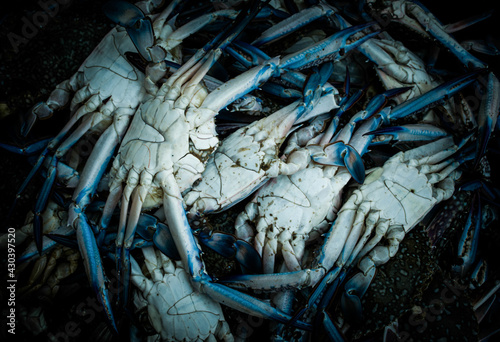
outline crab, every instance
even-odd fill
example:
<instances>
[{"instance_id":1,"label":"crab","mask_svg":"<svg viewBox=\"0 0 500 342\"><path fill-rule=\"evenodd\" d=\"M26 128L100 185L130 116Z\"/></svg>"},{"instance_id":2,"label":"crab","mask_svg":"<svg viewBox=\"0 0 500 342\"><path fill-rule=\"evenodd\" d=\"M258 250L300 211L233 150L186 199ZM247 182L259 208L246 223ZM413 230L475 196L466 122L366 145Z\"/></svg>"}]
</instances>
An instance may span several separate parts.
<instances>
[{"instance_id":1,"label":"crab","mask_svg":"<svg viewBox=\"0 0 500 342\"><path fill-rule=\"evenodd\" d=\"M133 257L131 259L132 267L131 282L135 285L133 302L136 310L139 311L143 309L147 310L149 321L158 335L148 337L148 339L167 341L235 341L226 322L220 305L208 296L194 290L189 279L189 275L184 269L180 261L173 261L160 252L151 247L146 247L141 249L145 259L142 269Z\"/></svg>"}]
</instances>

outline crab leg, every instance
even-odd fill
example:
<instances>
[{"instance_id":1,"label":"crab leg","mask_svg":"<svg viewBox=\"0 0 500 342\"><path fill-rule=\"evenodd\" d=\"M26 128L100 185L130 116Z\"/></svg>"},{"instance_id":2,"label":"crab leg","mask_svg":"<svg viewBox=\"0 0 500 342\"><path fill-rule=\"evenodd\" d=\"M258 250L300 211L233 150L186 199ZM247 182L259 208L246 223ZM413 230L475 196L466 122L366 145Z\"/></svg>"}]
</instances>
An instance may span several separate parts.
<instances>
[{"instance_id":1,"label":"crab leg","mask_svg":"<svg viewBox=\"0 0 500 342\"><path fill-rule=\"evenodd\" d=\"M391 110L390 119L396 119L404 117L412 113L418 113L452 96L462 89L476 80L481 70L479 71L472 71L438 86L431 91L417 97L415 97L398 105Z\"/></svg>"},{"instance_id":2,"label":"crab leg","mask_svg":"<svg viewBox=\"0 0 500 342\"><path fill-rule=\"evenodd\" d=\"M372 146L378 143L385 144L389 142L402 141L411 141L434 140L445 136L449 133L444 130L429 124L407 124L409 125L397 126L391 126L378 129L367 133L377 137L372 142Z\"/></svg>"},{"instance_id":3,"label":"crab leg","mask_svg":"<svg viewBox=\"0 0 500 342\"><path fill-rule=\"evenodd\" d=\"M408 1L406 3L406 8L418 21L423 27L426 32L428 32L446 47L467 67L484 68L488 65L473 56L451 37L435 17L430 13L416 3Z\"/></svg>"}]
</instances>

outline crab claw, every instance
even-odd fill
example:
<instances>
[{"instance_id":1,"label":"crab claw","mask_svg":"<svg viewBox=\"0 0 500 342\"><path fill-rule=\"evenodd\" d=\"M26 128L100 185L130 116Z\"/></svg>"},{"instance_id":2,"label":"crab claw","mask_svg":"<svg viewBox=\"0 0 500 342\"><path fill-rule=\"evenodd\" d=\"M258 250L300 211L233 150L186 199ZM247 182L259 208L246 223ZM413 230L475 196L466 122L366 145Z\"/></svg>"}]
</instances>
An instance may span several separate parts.
<instances>
[{"instance_id":1,"label":"crab claw","mask_svg":"<svg viewBox=\"0 0 500 342\"><path fill-rule=\"evenodd\" d=\"M180 256L175 246L175 243L168 227L168 226L161 222L154 216L142 213L140 216L137 224L137 228L136 233L142 238L147 241L153 241L154 245L166 256L173 260L180 260Z\"/></svg>"},{"instance_id":2,"label":"crab claw","mask_svg":"<svg viewBox=\"0 0 500 342\"><path fill-rule=\"evenodd\" d=\"M244 273L262 273L262 258L251 244L230 234L221 232L213 232L207 229L199 231L198 238L201 243L210 248L219 254L227 258L235 258L243 269Z\"/></svg>"},{"instance_id":3,"label":"crab claw","mask_svg":"<svg viewBox=\"0 0 500 342\"><path fill-rule=\"evenodd\" d=\"M319 70L315 70L309 78L306 83L304 89L304 99L303 101L306 107L307 107L314 102L321 96L321 92L316 90L320 89L327 82L333 71L333 63L329 62L323 64Z\"/></svg>"},{"instance_id":4,"label":"crab claw","mask_svg":"<svg viewBox=\"0 0 500 342\"><path fill-rule=\"evenodd\" d=\"M103 11L106 16L115 23L123 27L132 27L137 26L139 22L145 19L145 16L141 9L134 5L130 3L123 1L110 1L106 3L102 6Z\"/></svg>"},{"instance_id":5,"label":"crab claw","mask_svg":"<svg viewBox=\"0 0 500 342\"><path fill-rule=\"evenodd\" d=\"M362 321L362 312L361 299L366 292L372 281L377 268L373 267L368 270L366 275L362 272L356 274L346 282L341 299L341 307L346 319L350 322L356 322L358 323Z\"/></svg>"},{"instance_id":6,"label":"crab claw","mask_svg":"<svg viewBox=\"0 0 500 342\"><path fill-rule=\"evenodd\" d=\"M143 12L135 5L122 1L111 1L103 5L103 10L107 17L115 23L125 28L135 47L142 57L148 61L152 60L151 55L149 51L154 44L155 40L153 32L152 25L150 18L145 16Z\"/></svg>"},{"instance_id":7,"label":"crab claw","mask_svg":"<svg viewBox=\"0 0 500 342\"><path fill-rule=\"evenodd\" d=\"M311 156L314 162L324 165L345 166L356 182L363 183L365 178L365 170L363 162L358 152L351 146L340 141L328 145L323 149L323 153L316 153Z\"/></svg>"}]
</instances>

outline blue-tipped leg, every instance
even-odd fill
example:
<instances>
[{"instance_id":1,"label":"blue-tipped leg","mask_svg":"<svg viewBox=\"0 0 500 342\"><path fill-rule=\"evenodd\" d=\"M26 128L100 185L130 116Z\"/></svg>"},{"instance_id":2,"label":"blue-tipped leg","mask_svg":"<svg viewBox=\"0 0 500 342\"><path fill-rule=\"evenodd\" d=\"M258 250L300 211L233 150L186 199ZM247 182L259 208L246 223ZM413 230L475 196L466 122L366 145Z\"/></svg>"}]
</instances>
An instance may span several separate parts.
<instances>
[{"instance_id":1,"label":"blue-tipped leg","mask_svg":"<svg viewBox=\"0 0 500 342\"><path fill-rule=\"evenodd\" d=\"M372 116L378 113L385 107L386 107L390 99L394 97L402 94L411 89L413 87L403 87L399 88L390 89L381 94L376 95L369 103L366 108L367 115L362 118L367 119Z\"/></svg>"},{"instance_id":2,"label":"blue-tipped leg","mask_svg":"<svg viewBox=\"0 0 500 342\"><path fill-rule=\"evenodd\" d=\"M344 336L334 323L332 318L327 310L334 299L335 295L339 292L342 287L341 285L344 280L346 275L350 271L343 271L340 275L331 282L324 291L315 290L317 294L324 292L322 296L317 305L317 313L315 319L315 328L314 332L321 327L324 329L331 341L337 341L342 342L346 341Z\"/></svg>"},{"instance_id":3,"label":"blue-tipped leg","mask_svg":"<svg viewBox=\"0 0 500 342\"><path fill-rule=\"evenodd\" d=\"M372 141L372 145L377 144L383 144L404 141L404 142L413 141L425 141L434 140L448 135L447 131L429 124L408 124L410 125L385 127L365 133L365 135L373 135L378 137L377 141Z\"/></svg>"},{"instance_id":4,"label":"blue-tipped leg","mask_svg":"<svg viewBox=\"0 0 500 342\"><path fill-rule=\"evenodd\" d=\"M26 248L21 255L16 261L20 263L31 259L32 258L37 257L41 254L38 251L36 244L32 241ZM47 236L49 235L44 235L42 238L42 249L41 253L42 255L46 253L54 247L58 243ZM74 230L70 227L66 226L62 226L51 232L53 234L60 236L68 236L74 235Z\"/></svg>"},{"instance_id":5,"label":"blue-tipped leg","mask_svg":"<svg viewBox=\"0 0 500 342\"><path fill-rule=\"evenodd\" d=\"M81 255L83 256L86 272L90 279L91 286L97 295L98 299L105 311L107 317L112 327L117 331L117 327L115 321L112 310L112 306L110 301L106 284L108 282L104 272L99 251L97 246L92 228L89 225L84 215L82 214L78 216L76 224L77 228L77 236Z\"/></svg>"},{"instance_id":6,"label":"blue-tipped leg","mask_svg":"<svg viewBox=\"0 0 500 342\"><path fill-rule=\"evenodd\" d=\"M42 249L42 240L43 224L41 216L47 205L51 190L56 178L57 168L57 158L53 157L51 164L48 171L47 176L35 206L34 214L35 214L33 223L34 225L34 236L38 251L41 253Z\"/></svg>"},{"instance_id":7,"label":"blue-tipped leg","mask_svg":"<svg viewBox=\"0 0 500 342\"><path fill-rule=\"evenodd\" d=\"M78 245L77 240L73 237L66 235L63 235L50 233L44 235L46 236L55 242L66 247L72 248L73 249L77 249Z\"/></svg>"},{"instance_id":8,"label":"blue-tipped leg","mask_svg":"<svg viewBox=\"0 0 500 342\"><path fill-rule=\"evenodd\" d=\"M260 37L253 41L251 45L260 46L269 43L286 36L295 31L322 17L330 16L335 13L335 9L326 4L311 7L303 10L274 25L269 29L263 32Z\"/></svg>"},{"instance_id":9,"label":"blue-tipped leg","mask_svg":"<svg viewBox=\"0 0 500 342\"><path fill-rule=\"evenodd\" d=\"M312 66L321 64L327 61L334 61L339 60L349 52L364 42L378 34L378 31L366 35L360 38L355 38L356 34L375 24L373 23L369 23L347 28L338 32L327 38L317 43L312 46L292 54L284 57L281 66L284 69L288 69L301 70Z\"/></svg>"},{"instance_id":10,"label":"blue-tipped leg","mask_svg":"<svg viewBox=\"0 0 500 342\"><path fill-rule=\"evenodd\" d=\"M0 143L0 147L8 151L16 154L29 156L34 154L39 153L46 148L49 143L52 139L53 138L47 138L34 143L24 147L15 146L3 143Z\"/></svg>"},{"instance_id":11,"label":"blue-tipped leg","mask_svg":"<svg viewBox=\"0 0 500 342\"><path fill-rule=\"evenodd\" d=\"M361 44L379 33L380 32L374 32L358 38L356 34L375 24L373 23L368 23L357 26L350 27L338 32L323 40L309 47L297 52L283 57L279 68L282 69L279 73L290 70L299 70L322 64L328 61L337 61ZM232 54L241 63L247 68L256 64L254 63L262 64L264 60L269 60L268 56L253 46L239 42L236 47L242 50L249 55L250 60L240 54L234 49L228 49L228 52Z\"/></svg>"},{"instance_id":12,"label":"blue-tipped leg","mask_svg":"<svg viewBox=\"0 0 500 342\"><path fill-rule=\"evenodd\" d=\"M480 53L493 56L496 56L500 55L500 51L494 43L490 40L469 40L461 43L461 44L465 49L469 50L473 50Z\"/></svg>"},{"instance_id":13,"label":"blue-tipped leg","mask_svg":"<svg viewBox=\"0 0 500 342\"><path fill-rule=\"evenodd\" d=\"M475 81L479 75L480 71L473 71L444 83L428 92L404 102L393 108L389 116L390 119L398 119L414 113L417 113L429 108L436 104L447 100L447 99L463 89Z\"/></svg>"}]
</instances>

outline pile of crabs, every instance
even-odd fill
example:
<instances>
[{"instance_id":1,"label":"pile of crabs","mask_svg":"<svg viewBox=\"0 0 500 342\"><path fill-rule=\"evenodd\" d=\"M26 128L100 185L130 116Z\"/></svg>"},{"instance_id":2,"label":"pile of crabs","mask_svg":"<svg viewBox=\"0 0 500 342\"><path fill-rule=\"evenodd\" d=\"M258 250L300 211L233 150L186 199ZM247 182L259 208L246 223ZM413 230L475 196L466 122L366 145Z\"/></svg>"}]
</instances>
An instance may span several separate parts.
<instances>
[{"instance_id":1,"label":"pile of crabs","mask_svg":"<svg viewBox=\"0 0 500 342\"><path fill-rule=\"evenodd\" d=\"M82 265L110 333L135 340L176 341L254 339L262 331L271 340L435 340L446 337L483 340L498 332L500 274L495 255L498 191L491 180L492 168L489 159L499 151L495 133L500 105L500 82L480 58L480 53L498 53L485 41L458 43L451 34L489 16L488 14L452 25L443 25L420 2L407 0L323 1L311 6L304 2L270 1L221 2L200 8L178 0L168 3L146 0L135 4L113 0L104 6L105 15L116 24L70 79L59 84L45 101L34 106L22 129L25 136L37 122L69 107L70 119L56 136L28 148L39 156L18 193L18 198L34 177L43 176L44 182L26 225L15 233L22 250L17 259L19 271L33 269L21 294L34 296L38 292L56 299L59 284ZM434 43L434 51L413 51L391 36L393 27ZM454 58L453 69L439 67L439 58ZM38 323L24 319L33 331L46 329L39 317ZM80 153L90 143L90 153Z\"/></svg>"}]
</instances>

